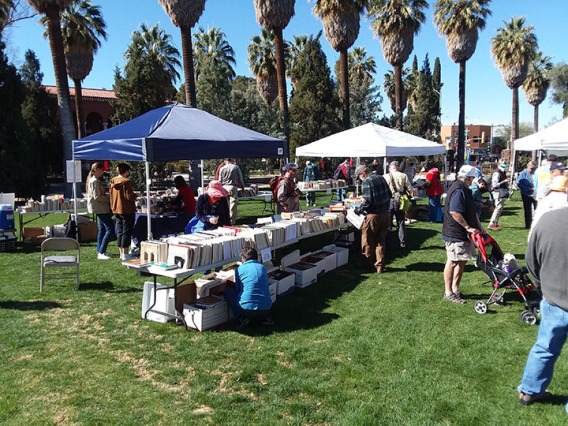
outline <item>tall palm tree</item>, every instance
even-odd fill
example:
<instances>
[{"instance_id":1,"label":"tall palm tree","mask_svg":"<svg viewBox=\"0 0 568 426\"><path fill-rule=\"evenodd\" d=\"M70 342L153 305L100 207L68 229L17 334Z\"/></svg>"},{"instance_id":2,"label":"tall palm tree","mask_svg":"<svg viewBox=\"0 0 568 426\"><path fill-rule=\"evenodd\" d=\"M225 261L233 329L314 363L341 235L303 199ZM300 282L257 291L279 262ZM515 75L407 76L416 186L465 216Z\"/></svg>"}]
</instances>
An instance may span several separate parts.
<instances>
[{"instance_id":1,"label":"tall palm tree","mask_svg":"<svg viewBox=\"0 0 568 426\"><path fill-rule=\"evenodd\" d=\"M542 51L538 51L529 66L527 77L522 86L528 102L534 107L534 131L537 132L539 127L539 105L545 100L550 83L550 79L548 75L553 66L551 61L551 57L543 56Z\"/></svg>"},{"instance_id":2,"label":"tall palm tree","mask_svg":"<svg viewBox=\"0 0 568 426\"><path fill-rule=\"evenodd\" d=\"M295 0L254 0L254 4L257 22L265 28L274 31L274 39L276 51L276 63L278 83L279 101L282 116L284 132L286 139L289 140L289 117L287 96L286 83L285 44L283 36L283 30L289 23L294 13Z\"/></svg>"},{"instance_id":3,"label":"tall palm tree","mask_svg":"<svg viewBox=\"0 0 568 426\"><path fill-rule=\"evenodd\" d=\"M372 74L376 73L376 62L372 56L367 56L367 50L363 47L355 47L348 55L348 64L351 73L361 79L365 77L371 79L373 78Z\"/></svg>"},{"instance_id":4,"label":"tall palm tree","mask_svg":"<svg viewBox=\"0 0 568 426\"><path fill-rule=\"evenodd\" d=\"M232 65L236 65L235 54L233 49L226 39L226 35L219 28L213 27L206 30L200 26L199 31L195 33L194 54L195 70L196 78L199 78L201 64L205 56L214 62L219 68L223 70L223 74L230 80L234 79L236 75Z\"/></svg>"},{"instance_id":5,"label":"tall palm tree","mask_svg":"<svg viewBox=\"0 0 568 426\"><path fill-rule=\"evenodd\" d=\"M73 0L28 0L29 4L40 14L45 15L55 77L58 105L60 116L61 129L64 147L64 159L69 161L72 157L72 142L75 133L72 114L69 87L67 78L64 48L61 26L60 14L65 8L71 4ZM72 185L67 185L66 190L66 196L71 196Z\"/></svg>"},{"instance_id":6,"label":"tall palm tree","mask_svg":"<svg viewBox=\"0 0 568 426\"><path fill-rule=\"evenodd\" d=\"M294 69L297 63L296 61L300 56L300 55L303 50L307 45L309 41L313 39L313 36L303 35L294 36L294 42L289 42L285 41L287 48L285 49L286 63L286 69L289 76L291 80L292 87L295 88L296 77L295 74ZM318 39L321 35L321 31L317 37Z\"/></svg>"},{"instance_id":7,"label":"tall palm tree","mask_svg":"<svg viewBox=\"0 0 568 426\"><path fill-rule=\"evenodd\" d=\"M513 91L512 111L511 144L519 137L518 89L526 79L530 62L534 59L538 46L537 39L533 31L535 27L529 26L525 26L525 17L514 17L508 22L504 22L505 26L497 30L497 34L492 38L491 49L491 54L495 57L495 61L502 74L505 84Z\"/></svg>"},{"instance_id":8,"label":"tall palm tree","mask_svg":"<svg viewBox=\"0 0 568 426\"><path fill-rule=\"evenodd\" d=\"M403 131L403 113L402 102L403 96L402 67L413 50L414 35L419 32L421 24L425 22L426 17L423 11L429 6L426 0L369 0L368 9L368 17L373 19L371 28L376 36L380 37L382 51L386 61L394 68L395 80L395 89L397 128Z\"/></svg>"},{"instance_id":9,"label":"tall palm tree","mask_svg":"<svg viewBox=\"0 0 568 426\"><path fill-rule=\"evenodd\" d=\"M389 70L384 75L383 85L384 87L385 93L389 99L391 108L395 113L397 106L396 85L396 81L393 70ZM409 68L403 68L401 72L403 82L402 91L401 109L403 113L407 106L409 95L412 91L413 85L410 70Z\"/></svg>"},{"instance_id":10,"label":"tall palm tree","mask_svg":"<svg viewBox=\"0 0 568 426\"><path fill-rule=\"evenodd\" d=\"M440 34L446 37L446 44L449 56L455 63L459 63L459 107L457 153L457 165L458 169L463 164L465 145L465 93L466 63L472 56L476 49L479 31L484 29L486 24L486 18L492 14L488 7L492 0L438 0L435 5L434 22Z\"/></svg>"},{"instance_id":11,"label":"tall palm tree","mask_svg":"<svg viewBox=\"0 0 568 426\"><path fill-rule=\"evenodd\" d=\"M185 83L185 92L186 104L192 107L197 107L195 82L193 62L193 54L191 30L198 21L204 10L206 0L158 0L172 21L175 26L180 28L182 44L182 50L183 68Z\"/></svg>"},{"instance_id":12,"label":"tall palm tree","mask_svg":"<svg viewBox=\"0 0 568 426\"><path fill-rule=\"evenodd\" d=\"M75 89L75 104L78 138L85 137L85 122L82 101L82 80L87 77L92 70L94 55L101 45L100 37L106 40L107 35L105 30L106 24L102 16L100 6L92 4L90 0L76 0L61 13L61 23L68 76L73 80Z\"/></svg>"},{"instance_id":13,"label":"tall palm tree","mask_svg":"<svg viewBox=\"0 0 568 426\"><path fill-rule=\"evenodd\" d=\"M315 4L313 10L314 14L322 20L325 36L331 45L333 49L340 53L340 92L343 103L343 128L346 129L350 128L349 88L348 63L348 58L347 51L354 43L359 35L360 25L360 17L367 4L367 0L315 0Z\"/></svg>"},{"instance_id":14,"label":"tall palm tree","mask_svg":"<svg viewBox=\"0 0 568 426\"><path fill-rule=\"evenodd\" d=\"M256 76L256 80L257 89L266 104L270 106L274 100L278 97L278 84L276 68L276 58L274 44L274 32L263 28L260 35L255 35L252 39L247 49L249 54L247 60L249 62L252 73Z\"/></svg>"}]
</instances>

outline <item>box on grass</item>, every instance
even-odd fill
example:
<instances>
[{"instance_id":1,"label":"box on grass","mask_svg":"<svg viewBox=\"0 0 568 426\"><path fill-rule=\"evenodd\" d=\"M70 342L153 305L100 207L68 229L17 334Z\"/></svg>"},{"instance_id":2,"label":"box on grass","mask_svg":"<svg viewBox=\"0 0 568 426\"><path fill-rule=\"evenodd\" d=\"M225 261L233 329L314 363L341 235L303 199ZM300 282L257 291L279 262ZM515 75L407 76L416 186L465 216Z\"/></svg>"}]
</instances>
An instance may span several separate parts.
<instances>
[{"instance_id":1,"label":"box on grass","mask_svg":"<svg viewBox=\"0 0 568 426\"><path fill-rule=\"evenodd\" d=\"M228 306L226 302L222 297L211 295L197 300L193 303L184 305L183 313L187 326L202 331L207 330L218 326L228 322L229 318Z\"/></svg>"},{"instance_id":2,"label":"box on grass","mask_svg":"<svg viewBox=\"0 0 568 426\"><path fill-rule=\"evenodd\" d=\"M98 230L98 226L96 222L85 222L83 223L79 223L78 227L79 235L79 242L88 242L97 241Z\"/></svg>"},{"instance_id":3,"label":"box on grass","mask_svg":"<svg viewBox=\"0 0 568 426\"><path fill-rule=\"evenodd\" d=\"M41 227L23 227L23 242L30 244L40 244L46 237L46 233L45 228Z\"/></svg>"},{"instance_id":4,"label":"box on grass","mask_svg":"<svg viewBox=\"0 0 568 426\"><path fill-rule=\"evenodd\" d=\"M181 314L183 311L184 305L192 303L197 299L196 288L195 282L192 280L177 286L175 296L175 307L177 312Z\"/></svg>"},{"instance_id":5,"label":"box on grass","mask_svg":"<svg viewBox=\"0 0 568 426\"><path fill-rule=\"evenodd\" d=\"M336 256L334 252L319 250L321 251L314 252L302 257L302 261L314 264L316 265L318 270L316 275L320 276L333 270L336 268Z\"/></svg>"},{"instance_id":6,"label":"box on grass","mask_svg":"<svg viewBox=\"0 0 568 426\"><path fill-rule=\"evenodd\" d=\"M338 246L332 244L330 245L326 246L322 249L328 251L335 252L336 256L336 267L339 267L347 264L348 263L349 255L349 249L348 247Z\"/></svg>"},{"instance_id":7,"label":"box on grass","mask_svg":"<svg viewBox=\"0 0 568 426\"><path fill-rule=\"evenodd\" d=\"M275 281L270 281L270 278L268 284L268 285L272 303L273 303L276 301L278 288L278 283Z\"/></svg>"},{"instance_id":8,"label":"box on grass","mask_svg":"<svg viewBox=\"0 0 568 426\"><path fill-rule=\"evenodd\" d=\"M313 264L300 261L300 251L296 250L281 259L281 266L284 270L295 274L295 286L299 288L304 288L316 282L317 278L318 267Z\"/></svg>"},{"instance_id":9,"label":"box on grass","mask_svg":"<svg viewBox=\"0 0 568 426\"><path fill-rule=\"evenodd\" d=\"M295 275L294 273L278 269L273 271L268 274L269 287L272 282L276 285L276 291L277 297L281 297L286 295L294 291L295 279Z\"/></svg>"},{"instance_id":10,"label":"box on grass","mask_svg":"<svg viewBox=\"0 0 568 426\"><path fill-rule=\"evenodd\" d=\"M142 318L148 319L157 322L164 323L174 318L155 312L148 312L145 318L146 311L154 304L154 282L144 282L143 293L141 314ZM175 315L174 304L174 295L173 290L167 286L157 283L156 286L156 303L152 308L153 310L172 315Z\"/></svg>"},{"instance_id":11,"label":"box on grass","mask_svg":"<svg viewBox=\"0 0 568 426\"><path fill-rule=\"evenodd\" d=\"M210 273L212 274L205 275L195 281L196 288L197 294L197 299L199 299L211 295L222 294L226 287L226 281L222 278L218 277L216 273Z\"/></svg>"}]
</instances>

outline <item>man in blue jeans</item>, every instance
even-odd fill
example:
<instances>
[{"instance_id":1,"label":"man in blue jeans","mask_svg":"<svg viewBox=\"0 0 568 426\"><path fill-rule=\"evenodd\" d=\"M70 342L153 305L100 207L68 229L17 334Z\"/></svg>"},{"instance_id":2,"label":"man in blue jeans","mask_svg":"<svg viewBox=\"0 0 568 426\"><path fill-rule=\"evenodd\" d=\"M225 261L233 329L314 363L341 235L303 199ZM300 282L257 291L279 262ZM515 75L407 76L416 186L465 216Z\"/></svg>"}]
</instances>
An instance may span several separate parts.
<instances>
[{"instance_id":1,"label":"man in blue jeans","mask_svg":"<svg viewBox=\"0 0 568 426\"><path fill-rule=\"evenodd\" d=\"M260 319L263 325L271 325L274 323L268 315L272 305L268 284L268 276L266 267L258 261L258 253L256 249L246 245L242 250L241 255L242 264L237 269L235 275L235 282L234 286L227 286L224 295L226 300L234 315L236 316L238 329L246 326L252 318Z\"/></svg>"},{"instance_id":2,"label":"man in blue jeans","mask_svg":"<svg viewBox=\"0 0 568 426\"><path fill-rule=\"evenodd\" d=\"M540 307L541 313L541 319L537 339L529 354L520 386L518 387L519 395L519 402L524 405L528 405L538 401L543 401L551 396L546 387L551 383L555 363L560 354L568 335L568 300L567 291L568 283L566 279L565 267L568 263L568 233L558 231L568 226L568 207L546 212L543 217L547 219L539 221L534 226L529 239L526 255L526 264L529 271L535 280L535 284L541 288L543 295ZM568 413L568 404L565 409Z\"/></svg>"}]
</instances>

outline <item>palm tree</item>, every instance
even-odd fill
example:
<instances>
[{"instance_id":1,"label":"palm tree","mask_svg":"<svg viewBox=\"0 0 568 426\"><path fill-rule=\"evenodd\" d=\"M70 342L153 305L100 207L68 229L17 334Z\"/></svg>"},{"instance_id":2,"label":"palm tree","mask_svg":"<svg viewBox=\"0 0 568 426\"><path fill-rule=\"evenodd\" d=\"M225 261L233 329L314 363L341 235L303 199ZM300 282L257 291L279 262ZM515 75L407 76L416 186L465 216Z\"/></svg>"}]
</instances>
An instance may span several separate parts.
<instances>
[{"instance_id":1,"label":"palm tree","mask_svg":"<svg viewBox=\"0 0 568 426\"><path fill-rule=\"evenodd\" d=\"M94 55L101 45L100 37L106 40L106 24L102 17L100 6L92 4L90 0L76 0L62 12L61 21L65 55L68 75L73 80L75 89L75 104L78 138L85 137L85 123L82 102L82 80L87 77L92 70ZM45 24L45 16L41 21Z\"/></svg>"},{"instance_id":2,"label":"palm tree","mask_svg":"<svg viewBox=\"0 0 568 426\"><path fill-rule=\"evenodd\" d=\"M491 49L491 54L495 57L495 61L502 74L505 84L513 91L511 138L511 145L519 136L519 132L518 89L526 79L530 62L534 59L538 46L537 38L533 32L534 27L530 26L524 26L525 22L525 17L518 18L514 17L508 22L504 22L505 26L497 30L497 35L492 38Z\"/></svg>"},{"instance_id":3,"label":"palm tree","mask_svg":"<svg viewBox=\"0 0 568 426\"><path fill-rule=\"evenodd\" d=\"M236 74L232 65L236 65L235 54L233 49L225 38L226 34L216 27L205 29L201 27L195 35L194 51L195 71L196 78L199 78L201 64L205 57L214 62L223 72L227 79L231 80L235 78Z\"/></svg>"},{"instance_id":4,"label":"palm tree","mask_svg":"<svg viewBox=\"0 0 568 426\"><path fill-rule=\"evenodd\" d=\"M193 62L193 54L191 30L198 21L204 10L206 0L158 0L172 21L175 26L180 28L182 44L183 69L185 82L185 92L186 104L192 107L197 107L195 82Z\"/></svg>"},{"instance_id":5,"label":"palm tree","mask_svg":"<svg viewBox=\"0 0 568 426\"><path fill-rule=\"evenodd\" d=\"M0 35L2 32L6 25L7 26L10 19L10 14L11 16L13 9L14 11L14 1L12 0L0 0Z\"/></svg>"},{"instance_id":6,"label":"palm tree","mask_svg":"<svg viewBox=\"0 0 568 426\"><path fill-rule=\"evenodd\" d=\"M315 0L315 5L313 9L314 14L321 19L324 27L324 34L334 50L340 53L340 91L343 102L343 128L346 129L350 128L349 88L348 63L348 58L347 51L354 43L359 35L360 25L360 17L367 4L367 0Z\"/></svg>"},{"instance_id":7,"label":"palm tree","mask_svg":"<svg viewBox=\"0 0 568 426\"><path fill-rule=\"evenodd\" d=\"M369 0L368 9L368 17L373 19L371 28L376 36L380 38L383 55L388 63L394 68L395 82L395 89L397 128L403 131L403 113L402 102L403 96L402 67L413 50L414 35L419 32L421 24L425 21L426 17L423 10L429 6L426 0Z\"/></svg>"},{"instance_id":8,"label":"palm tree","mask_svg":"<svg viewBox=\"0 0 568 426\"><path fill-rule=\"evenodd\" d=\"M276 58L274 44L274 32L263 28L260 35L255 35L252 39L247 49L249 54L247 60L256 79L257 90L266 104L270 106L274 100L278 97L278 84L276 68Z\"/></svg>"},{"instance_id":9,"label":"palm tree","mask_svg":"<svg viewBox=\"0 0 568 426\"><path fill-rule=\"evenodd\" d=\"M527 77L522 86L528 102L534 107L534 131L537 132L539 127L539 105L545 100L550 83L550 80L548 74L552 67L551 58L543 55L542 51L538 51L535 57L529 65Z\"/></svg>"},{"instance_id":10,"label":"palm tree","mask_svg":"<svg viewBox=\"0 0 568 426\"><path fill-rule=\"evenodd\" d=\"M376 73L376 62L372 56L367 56L367 52L364 47L355 47L348 55L348 64L350 70L353 75L361 79L365 77L371 79L373 78L372 74Z\"/></svg>"},{"instance_id":11,"label":"palm tree","mask_svg":"<svg viewBox=\"0 0 568 426\"><path fill-rule=\"evenodd\" d=\"M385 93L389 99L391 108L395 113L397 106L396 87L396 82L393 70L389 70L384 75L384 79L383 84ZM409 95L412 91L413 85L410 70L409 68L403 68L401 72L403 82L402 91L401 109L403 113L407 106Z\"/></svg>"},{"instance_id":12,"label":"palm tree","mask_svg":"<svg viewBox=\"0 0 568 426\"><path fill-rule=\"evenodd\" d=\"M265 28L274 31L274 39L276 51L276 63L278 84L279 102L282 113L283 126L286 139L289 140L289 117L286 84L285 43L283 36L283 30L288 24L294 14L295 0L254 0L254 4L257 22Z\"/></svg>"},{"instance_id":13,"label":"palm tree","mask_svg":"<svg viewBox=\"0 0 568 426\"><path fill-rule=\"evenodd\" d=\"M60 16L61 12L72 3L73 0L28 0L31 6L40 14L45 15L50 47L54 69L62 136L64 145L64 159L69 161L72 157L72 142L75 133L71 108L69 88L66 71L66 66ZM67 185L66 192L66 196L71 196L71 185Z\"/></svg>"},{"instance_id":14,"label":"palm tree","mask_svg":"<svg viewBox=\"0 0 568 426\"><path fill-rule=\"evenodd\" d=\"M466 63L472 56L476 49L479 31L484 29L486 24L486 18L492 14L488 7L491 0L438 0L435 5L434 22L440 34L446 37L446 44L449 56L455 63L459 63L459 107L457 153L457 169L463 164L465 145L465 91Z\"/></svg>"},{"instance_id":15,"label":"palm tree","mask_svg":"<svg viewBox=\"0 0 568 426\"><path fill-rule=\"evenodd\" d=\"M289 76L291 80L292 87L295 88L296 77L294 70L297 63L296 61L300 56L300 55L303 50L307 45L310 40L313 40L314 36L303 35L298 36L294 36L294 40L292 43L285 41L287 47L285 51L286 61L286 69ZM321 37L321 32L317 34L317 38Z\"/></svg>"}]
</instances>

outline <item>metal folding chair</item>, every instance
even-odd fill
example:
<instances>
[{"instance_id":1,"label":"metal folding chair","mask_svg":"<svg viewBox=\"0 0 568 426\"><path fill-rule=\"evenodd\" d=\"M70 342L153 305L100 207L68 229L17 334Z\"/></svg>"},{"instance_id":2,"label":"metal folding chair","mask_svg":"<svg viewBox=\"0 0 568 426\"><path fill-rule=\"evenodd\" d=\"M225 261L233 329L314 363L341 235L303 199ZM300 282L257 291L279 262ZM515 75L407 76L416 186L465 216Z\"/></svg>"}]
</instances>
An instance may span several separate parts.
<instances>
[{"instance_id":1,"label":"metal folding chair","mask_svg":"<svg viewBox=\"0 0 568 426\"><path fill-rule=\"evenodd\" d=\"M76 278L76 289L79 290L79 285L80 277L79 273L80 269L80 245L75 239L62 237L49 238L42 242L41 247L40 284L40 291L43 291L43 287L46 280L49 279L66 277L67 278L73 276ZM65 272L61 270L64 268L74 268L73 272ZM53 271L48 273L48 270Z\"/></svg>"}]
</instances>

